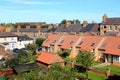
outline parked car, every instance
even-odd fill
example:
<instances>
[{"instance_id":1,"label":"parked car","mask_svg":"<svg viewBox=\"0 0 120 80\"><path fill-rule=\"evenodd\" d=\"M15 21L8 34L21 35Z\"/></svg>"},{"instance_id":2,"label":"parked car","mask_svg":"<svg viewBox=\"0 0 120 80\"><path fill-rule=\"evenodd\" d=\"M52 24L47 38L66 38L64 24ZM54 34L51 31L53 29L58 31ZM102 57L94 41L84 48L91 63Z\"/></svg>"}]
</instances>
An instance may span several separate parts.
<instances>
[{"instance_id":1,"label":"parked car","mask_svg":"<svg viewBox=\"0 0 120 80\"><path fill-rule=\"evenodd\" d=\"M15 53L18 53L20 51L18 50L20 49L17 48L13 49L14 54Z\"/></svg>"},{"instance_id":2,"label":"parked car","mask_svg":"<svg viewBox=\"0 0 120 80\"><path fill-rule=\"evenodd\" d=\"M37 51L42 51L42 47L41 47L37 49L39 50Z\"/></svg>"}]
</instances>

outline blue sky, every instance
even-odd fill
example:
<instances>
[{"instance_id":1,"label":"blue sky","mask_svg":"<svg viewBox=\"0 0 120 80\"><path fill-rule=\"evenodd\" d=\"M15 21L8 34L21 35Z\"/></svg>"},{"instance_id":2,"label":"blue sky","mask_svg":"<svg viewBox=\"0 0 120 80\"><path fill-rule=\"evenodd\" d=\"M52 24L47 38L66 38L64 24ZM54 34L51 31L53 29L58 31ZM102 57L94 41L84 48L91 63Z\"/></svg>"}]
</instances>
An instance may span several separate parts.
<instances>
[{"instance_id":1,"label":"blue sky","mask_svg":"<svg viewBox=\"0 0 120 80\"><path fill-rule=\"evenodd\" d=\"M120 15L120 4L119 6L120 0L0 0L0 23L6 22L4 23L26 22L39 22L54 23L58 23L62 20L65 19L69 20L74 19L78 19L82 22L84 20L88 20L89 24L93 19L96 22L101 22L102 18L102 16L105 12L108 16L109 17L119 17Z\"/></svg>"}]
</instances>

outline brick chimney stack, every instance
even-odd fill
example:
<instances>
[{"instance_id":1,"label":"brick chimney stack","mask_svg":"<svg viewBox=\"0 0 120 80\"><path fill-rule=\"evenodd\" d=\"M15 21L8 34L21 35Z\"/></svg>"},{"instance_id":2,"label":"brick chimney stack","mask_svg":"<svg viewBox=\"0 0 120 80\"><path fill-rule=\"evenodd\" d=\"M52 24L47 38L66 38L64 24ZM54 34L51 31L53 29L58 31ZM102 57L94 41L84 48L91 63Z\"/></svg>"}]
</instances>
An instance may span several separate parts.
<instances>
[{"instance_id":1,"label":"brick chimney stack","mask_svg":"<svg viewBox=\"0 0 120 80\"><path fill-rule=\"evenodd\" d=\"M83 27L87 26L88 22L89 21L85 20L83 22Z\"/></svg>"},{"instance_id":2,"label":"brick chimney stack","mask_svg":"<svg viewBox=\"0 0 120 80\"><path fill-rule=\"evenodd\" d=\"M107 14L104 14L102 18L102 21L105 22L107 18Z\"/></svg>"},{"instance_id":3,"label":"brick chimney stack","mask_svg":"<svg viewBox=\"0 0 120 80\"><path fill-rule=\"evenodd\" d=\"M72 23L70 21L66 21L66 25L67 27L71 25Z\"/></svg>"}]
</instances>

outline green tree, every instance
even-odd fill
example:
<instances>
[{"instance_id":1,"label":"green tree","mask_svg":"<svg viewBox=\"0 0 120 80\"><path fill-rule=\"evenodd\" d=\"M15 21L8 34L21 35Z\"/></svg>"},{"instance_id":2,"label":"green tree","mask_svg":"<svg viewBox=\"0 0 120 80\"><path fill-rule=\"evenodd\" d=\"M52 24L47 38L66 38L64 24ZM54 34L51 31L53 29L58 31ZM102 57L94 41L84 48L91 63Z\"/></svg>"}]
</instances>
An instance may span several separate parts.
<instances>
[{"instance_id":1,"label":"green tree","mask_svg":"<svg viewBox=\"0 0 120 80\"><path fill-rule=\"evenodd\" d=\"M72 50L65 50L61 51L58 51L58 53L61 57L65 58L70 55L71 51Z\"/></svg>"},{"instance_id":2,"label":"green tree","mask_svg":"<svg viewBox=\"0 0 120 80\"><path fill-rule=\"evenodd\" d=\"M67 20L65 19L61 21L61 24L66 24Z\"/></svg>"},{"instance_id":3,"label":"green tree","mask_svg":"<svg viewBox=\"0 0 120 80\"><path fill-rule=\"evenodd\" d=\"M6 60L5 65L5 67L12 67L19 64L19 59L17 58L12 58L14 59Z\"/></svg>"},{"instance_id":4,"label":"green tree","mask_svg":"<svg viewBox=\"0 0 120 80\"><path fill-rule=\"evenodd\" d=\"M92 53L88 51L80 51L77 56L76 59L76 63L79 65L84 67L85 69L86 67L86 75L88 78L88 74L87 69L91 66L93 62L95 57L94 58L94 53Z\"/></svg>"},{"instance_id":5,"label":"green tree","mask_svg":"<svg viewBox=\"0 0 120 80\"><path fill-rule=\"evenodd\" d=\"M30 53L34 53L34 51L38 48L37 44L29 44L25 46L27 47L26 48L29 52Z\"/></svg>"},{"instance_id":6,"label":"green tree","mask_svg":"<svg viewBox=\"0 0 120 80\"><path fill-rule=\"evenodd\" d=\"M35 43L36 43L38 47L42 47L41 46L45 39L41 38L37 38Z\"/></svg>"}]
</instances>

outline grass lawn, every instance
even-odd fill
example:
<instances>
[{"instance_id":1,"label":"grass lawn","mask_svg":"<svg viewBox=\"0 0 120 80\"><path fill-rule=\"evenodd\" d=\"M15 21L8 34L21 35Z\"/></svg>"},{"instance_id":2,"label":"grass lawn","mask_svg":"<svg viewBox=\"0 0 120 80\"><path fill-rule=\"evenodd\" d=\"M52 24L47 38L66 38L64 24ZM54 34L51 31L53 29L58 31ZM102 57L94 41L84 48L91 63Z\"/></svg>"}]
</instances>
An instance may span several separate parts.
<instances>
[{"instance_id":1,"label":"grass lawn","mask_svg":"<svg viewBox=\"0 0 120 80\"><path fill-rule=\"evenodd\" d=\"M88 73L88 78L92 80L105 80L106 78L106 77L96 74L89 72ZM85 73L80 73L81 76L86 77Z\"/></svg>"},{"instance_id":2,"label":"grass lawn","mask_svg":"<svg viewBox=\"0 0 120 80\"><path fill-rule=\"evenodd\" d=\"M101 62L94 61L91 66L95 66L96 65L101 64Z\"/></svg>"},{"instance_id":3,"label":"grass lawn","mask_svg":"<svg viewBox=\"0 0 120 80\"><path fill-rule=\"evenodd\" d=\"M115 66L111 65L107 66L106 66L99 68L95 68L100 71L105 72L107 68L110 68L111 73L114 74L120 74L120 67Z\"/></svg>"}]
</instances>

